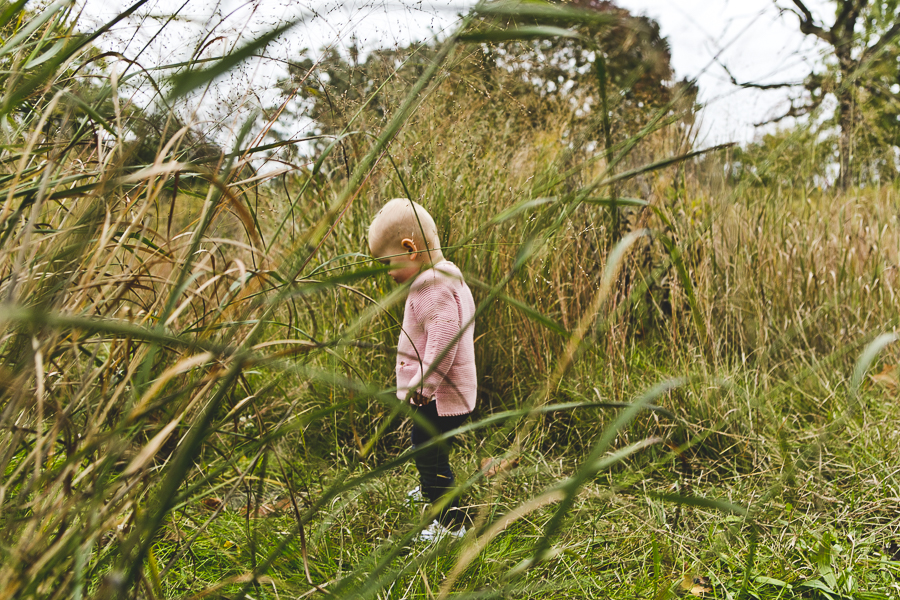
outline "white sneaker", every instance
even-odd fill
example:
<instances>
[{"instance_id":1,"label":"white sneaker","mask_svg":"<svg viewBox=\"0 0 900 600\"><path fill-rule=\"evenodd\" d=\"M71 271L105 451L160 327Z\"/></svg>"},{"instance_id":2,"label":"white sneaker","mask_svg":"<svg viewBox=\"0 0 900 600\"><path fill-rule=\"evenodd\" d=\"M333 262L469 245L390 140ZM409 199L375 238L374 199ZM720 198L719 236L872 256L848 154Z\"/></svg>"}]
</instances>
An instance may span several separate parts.
<instances>
[{"instance_id":1,"label":"white sneaker","mask_svg":"<svg viewBox=\"0 0 900 600\"><path fill-rule=\"evenodd\" d=\"M466 531L465 526L458 529L452 530L444 526L435 519L431 524L419 533L415 540L421 542L436 542L445 537L449 537L459 539L465 535Z\"/></svg>"},{"instance_id":2,"label":"white sneaker","mask_svg":"<svg viewBox=\"0 0 900 600\"><path fill-rule=\"evenodd\" d=\"M415 504L419 504L424 503L424 498L422 494L419 486L417 486L411 490L407 493L407 497L406 502L407 506L411 506Z\"/></svg>"}]
</instances>

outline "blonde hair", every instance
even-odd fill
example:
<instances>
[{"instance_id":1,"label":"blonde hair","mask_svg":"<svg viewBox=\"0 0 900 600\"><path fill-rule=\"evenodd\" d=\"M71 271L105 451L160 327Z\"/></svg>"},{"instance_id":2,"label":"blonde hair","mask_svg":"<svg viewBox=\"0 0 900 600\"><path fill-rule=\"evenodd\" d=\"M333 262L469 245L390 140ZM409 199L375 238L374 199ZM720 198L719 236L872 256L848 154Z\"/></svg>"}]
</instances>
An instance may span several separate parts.
<instances>
[{"instance_id":1,"label":"blonde hair","mask_svg":"<svg viewBox=\"0 0 900 600\"><path fill-rule=\"evenodd\" d=\"M412 240L418 250L427 252L430 263L435 263L443 259L436 225L430 214L419 204L406 198L396 198L387 202L375 216L368 230L368 242L370 251L374 256L379 257L402 253L401 241L407 238Z\"/></svg>"}]
</instances>

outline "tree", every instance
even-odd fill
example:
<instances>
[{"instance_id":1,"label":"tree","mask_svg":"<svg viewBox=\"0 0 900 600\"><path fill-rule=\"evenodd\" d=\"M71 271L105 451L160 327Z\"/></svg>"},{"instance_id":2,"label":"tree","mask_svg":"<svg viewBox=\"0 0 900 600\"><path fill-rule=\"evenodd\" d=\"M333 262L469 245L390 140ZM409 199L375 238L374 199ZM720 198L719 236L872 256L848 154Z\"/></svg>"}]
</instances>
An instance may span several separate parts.
<instances>
[{"instance_id":1,"label":"tree","mask_svg":"<svg viewBox=\"0 0 900 600\"><path fill-rule=\"evenodd\" d=\"M570 112L573 121L590 121L596 125L585 138L585 143L601 141L605 132L613 141L642 126L651 112L668 104L676 95L685 99L678 105L690 118L698 90L688 82L675 82L667 40L661 36L658 24L648 17L635 16L607 0L571 0L566 2L522 4L534 7L564 5L582 10L586 21L575 25L569 20L560 20L558 26L574 29L580 37L547 37L514 41L493 40L491 32L503 32L512 27L554 23L551 16L486 16L472 27L470 42L484 36L477 49L458 61L447 75L447 84L457 94L473 94L520 106L535 124L544 121L548 113L564 108ZM316 133L334 135L345 130L353 118L351 130L361 131L376 125L401 97L405 86L416 80L435 52L430 44L412 44L405 48L373 50L362 59L354 43L345 54L333 49L324 49L316 60L304 55L288 67L289 76L278 84L284 93L300 97L298 121L309 120ZM597 76L594 62L601 59L605 66L608 115L602 128ZM353 150L354 139L342 140L338 154L345 157L344 149ZM332 142L330 138L315 142L313 151L320 152ZM388 77L393 78L389 85L382 86Z\"/></svg>"},{"instance_id":2,"label":"tree","mask_svg":"<svg viewBox=\"0 0 900 600\"><path fill-rule=\"evenodd\" d=\"M900 147L900 36L896 32L900 2L894 0L890 2L879 2L872 6L863 22L860 34L866 40L884 38L886 32L894 35L893 40L883 45L878 56L866 66L864 76L860 78L857 88L859 102L858 123L854 128L853 149L855 154L865 157L866 161L857 161L859 175L862 180L897 178L898 166L895 153ZM889 32L892 26L895 32Z\"/></svg>"},{"instance_id":3,"label":"tree","mask_svg":"<svg viewBox=\"0 0 900 600\"><path fill-rule=\"evenodd\" d=\"M619 133L636 130L653 110L665 106L677 95L686 99L679 107L691 115L697 91L688 81L675 82L668 42L661 34L658 23L646 16L636 16L608 0L554 0L553 4L579 9L587 15L581 24L560 23L578 32L579 37L554 37L536 40L498 43L489 48L488 61L492 61L491 69L525 73L522 79L543 96L561 96L577 99L572 104L589 106L596 116L600 116L599 104L607 104L608 120L619 125ZM603 103L598 96L598 71L595 67L598 62L602 64L607 100ZM517 25L532 25L548 22L547 16L533 22L524 17L517 23L496 23L502 28Z\"/></svg>"},{"instance_id":4,"label":"tree","mask_svg":"<svg viewBox=\"0 0 900 600\"><path fill-rule=\"evenodd\" d=\"M859 87L865 88L867 81L866 73L886 56L884 50L896 44L900 29L900 18L897 14L897 0L887 0L870 4L869 0L836 0L836 14L834 22L830 27L817 22L802 0L792 0L797 10L792 10L799 20L800 31L806 35L812 35L822 40L830 46L836 59L836 79L833 92L838 104L837 117L839 136L840 187L845 190L852 182L851 152L851 140L859 104Z\"/></svg>"},{"instance_id":5,"label":"tree","mask_svg":"<svg viewBox=\"0 0 900 600\"><path fill-rule=\"evenodd\" d=\"M897 143L897 119L890 119L891 112L897 115L898 83L898 39L900 35L900 0L831 0L835 6L835 19L830 25L818 21L803 0L790 0L791 4L782 10L797 16L800 31L805 35L813 36L828 44L835 61L825 73L811 73L803 84L809 94L807 101L799 106L792 103L791 108L781 117L806 115L818 108L830 93L837 101L835 120L838 132L838 148L840 171L838 184L844 190L853 182L853 138L861 119L860 109L871 100L879 104L882 112L867 124L866 130L887 142ZM761 88L786 87L797 84L776 84L762 85L750 83L739 85Z\"/></svg>"}]
</instances>

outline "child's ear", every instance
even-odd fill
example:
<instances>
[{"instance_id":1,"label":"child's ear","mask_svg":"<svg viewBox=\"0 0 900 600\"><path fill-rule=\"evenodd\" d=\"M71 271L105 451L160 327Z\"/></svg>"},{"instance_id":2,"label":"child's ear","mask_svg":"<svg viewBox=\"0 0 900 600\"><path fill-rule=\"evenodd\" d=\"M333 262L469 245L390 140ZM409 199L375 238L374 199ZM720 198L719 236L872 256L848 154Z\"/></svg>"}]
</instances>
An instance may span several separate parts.
<instances>
[{"instance_id":1,"label":"child's ear","mask_svg":"<svg viewBox=\"0 0 900 600\"><path fill-rule=\"evenodd\" d=\"M413 240L409 238L404 238L401 242L401 247L408 252L413 255L411 258L415 258L418 251L416 246Z\"/></svg>"}]
</instances>

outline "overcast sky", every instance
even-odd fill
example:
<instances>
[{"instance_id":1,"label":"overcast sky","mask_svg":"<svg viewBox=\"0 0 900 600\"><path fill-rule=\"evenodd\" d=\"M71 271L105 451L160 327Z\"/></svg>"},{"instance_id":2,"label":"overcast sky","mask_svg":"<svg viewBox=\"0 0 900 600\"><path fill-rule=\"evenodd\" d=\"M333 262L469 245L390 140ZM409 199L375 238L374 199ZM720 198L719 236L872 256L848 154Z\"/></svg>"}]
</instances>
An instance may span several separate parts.
<instances>
[{"instance_id":1,"label":"overcast sky","mask_svg":"<svg viewBox=\"0 0 900 600\"><path fill-rule=\"evenodd\" d=\"M702 115L704 145L726 141L749 141L762 131L752 125L776 116L786 108L786 92L749 90L733 86L723 67L727 67L737 79L756 82L799 81L821 58L822 47L811 38L799 33L796 16L780 12L779 7L790 6L789 0L618 0L618 4L634 13L654 17L670 44L676 77L697 78L705 108ZM395 2L360 0L343 2L332 0L153 0L144 10L145 20L117 27L115 47L129 55L150 42L145 58L159 63L176 62L193 48L197 34L215 24L217 33L227 34L211 46L228 44L238 33L248 39L285 20L304 14L307 18L289 33L284 43L268 49L268 53L285 60L295 58L300 48L320 48L327 45L348 46L354 34L362 47L393 46L447 34L473 1L401 0ZM271 92L277 69L270 65L245 65L239 75L245 83L251 80L261 96ZM99 22L112 17L126 3L121 0L86 0L85 19ZM157 39L150 39L164 19L184 4L178 24L170 24ZM820 16L827 16L827 0L809 0L805 3ZM220 92L224 98L242 86L227 81Z\"/></svg>"},{"instance_id":2,"label":"overcast sky","mask_svg":"<svg viewBox=\"0 0 900 600\"><path fill-rule=\"evenodd\" d=\"M811 37L802 35L799 31L797 18L791 14L782 14L777 8L791 5L787 0L777 3L772 0L620 0L619 4L633 12L653 17L670 43L673 67L679 77L697 78L701 89L701 99L706 105L703 118L709 142L748 141L760 132L753 124L768 120L782 113L788 107L786 90L764 91L740 88L732 84L725 68L738 80L762 83L801 81L811 68L822 61L823 45ZM827 15L828 2L821 0L808 0L804 3L819 17Z\"/></svg>"}]
</instances>

